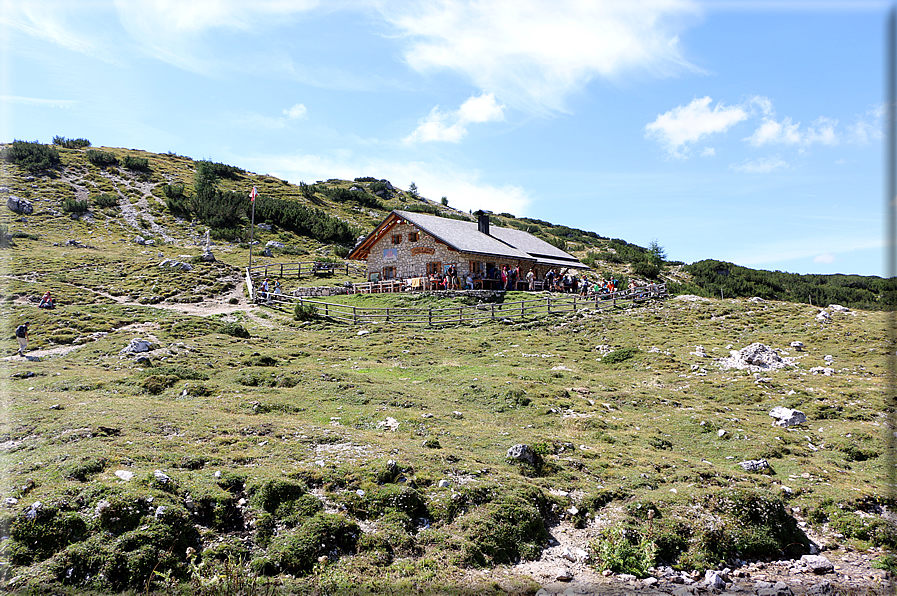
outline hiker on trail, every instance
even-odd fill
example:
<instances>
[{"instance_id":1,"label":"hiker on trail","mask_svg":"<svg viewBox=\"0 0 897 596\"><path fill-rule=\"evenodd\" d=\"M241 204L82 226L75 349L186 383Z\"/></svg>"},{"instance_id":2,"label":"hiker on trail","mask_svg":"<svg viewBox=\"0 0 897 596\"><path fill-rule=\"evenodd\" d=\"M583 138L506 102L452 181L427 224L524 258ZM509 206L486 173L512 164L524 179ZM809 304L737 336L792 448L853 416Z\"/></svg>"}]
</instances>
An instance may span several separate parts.
<instances>
[{"instance_id":1,"label":"hiker on trail","mask_svg":"<svg viewBox=\"0 0 897 596\"><path fill-rule=\"evenodd\" d=\"M553 268L547 272L545 277L546 287L549 292L553 291L554 285L555 273Z\"/></svg>"},{"instance_id":2,"label":"hiker on trail","mask_svg":"<svg viewBox=\"0 0 897 596\"><path fill-rule=\"evenodd\" d=\"M279 280L275 280L274 287L274 295L278 295L282 294L282 289Z\"/></svg>"},{"instance_id":3,"label":"hiker on trail","mask_svg":"<svg viewBox=\"0 0 897 596\"><path fill-rule=\"evenodd\" d=\"M260 289L261 293L261 298L267 300L269 292L269 283L268 278L265 278L262 284Z\"/></svg>"},{"instance_id":4,"label":"hiker on trail","mask_svg":"<svg viewBox=\"0 0 897 596\"><path fill-rule=\"evenodd\" d=\"M535 285L535 274L531 268L526 275L526 277L528 284L528 288L530 292L534 291Z\"/></svg>"},{"instance_id":5,"label":"hiker on trail","mask_svg":"<svg viewBox=\"0 0 897 596\"><path fill-rule=\"evenodd\" d=\"M39 303L39 308L45 308L50 309L54 308L54 303L52 299L49 291L47 291L41 300L40 305Z\"/></svg>"},{"instance_id":6,"label":"hiker on trail","mask_svg":"<svg viewBox=\"0 0 897 596\"><path fill-rule=\"evenodd\" d=\"M27 347L28 333L28 328L29 322L26 321L25 323L17 327L15 331L15 335L18 341L19 347L17 354L23 355Z\"/></svg>"}]
</instances>

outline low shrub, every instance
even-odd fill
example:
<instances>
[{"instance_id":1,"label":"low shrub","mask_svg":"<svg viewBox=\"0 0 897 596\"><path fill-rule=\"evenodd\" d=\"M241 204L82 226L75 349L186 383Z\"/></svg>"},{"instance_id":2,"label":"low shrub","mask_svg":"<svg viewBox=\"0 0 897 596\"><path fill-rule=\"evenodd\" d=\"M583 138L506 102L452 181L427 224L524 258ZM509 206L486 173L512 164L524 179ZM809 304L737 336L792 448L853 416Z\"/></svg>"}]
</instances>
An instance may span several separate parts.
<instances>
[{"instance_id":1,"label":"low shrub","mask_svg":"<svg viewBox=\"0 0 897 596\"><path fill-rule=\"evenodd\" d=\"M656 547L653 542L642 537L636 532L630 529L621 527L613 527L603 529L598 538L591 542L589 546L597 568L602 571L609 570L618 573L630 574L640 578L647 577L649 568L655 564Z\"/></svg>"},{"instance_id":2,"label":"low shrub","mask_svg":"<svg viewBox=\"0 0 897 596\"><path fill-rule=\"evenodd\" d=\"M248 339L250 336L249 332L239 323L224 323L216 330L220 333L223 333L235 337ZM233 298L231 299L236 301L232 303L239 303L237 299Z\"/></svg>"},{"instance_id":3,"label":"low shrub","mask_svg":"<svg viewBox=\"0 0 897 596\"><path fill-rule=\"evenodd\" d=\"M118 197L111 193L103 193L94 198L93 201L94 205L99 208L103 208L116 207L118 204Z\"/></svg>"},{"instance_id":4,"label":"low shrub","mask_svg":"<svg viewBox=\"0 0 897 596\"><path fill-rule=\"evenodd\" d=\"M106 459L101 457L99 458L86 457L65 467L62 471L65 478L76 480L82 482L86 482L90 477L103 471L108 463Z\"/></svg>"},{"instance_id":5,"label":"low shrub","mask_svg":"<svg viewBox=\"0 0 897 596\"><path fill-rule=\"evenodd\" d=\"M118 160L116 156L109 152L92 149L86 152L87 159L94 165L101 168L118 165Z\"/></svg>"},{"instance_id":6,"label":"low shrub","mask_svg":"<svg viewBox=\"0 0 897 596\"><path fill-rule=\"evenodd\" d=\"M145 390L148 394L157 395L162 393L180 380L177 376L161 374L152 374L141 381L139 386Z\"/></svg>"},{"instance_id":7,"label":"low shrub","mask_svg":"<svg viewBox=\"0 0 897 596\"><path fill-rule=\"evenodd\" d=\"M284 532L274 537L267 551L267 555L254 560L252 564L254 570L264 574L285 573L296 575L305 575L311 572L321 555L348 554L354 553L361 532L357 524L339 515L322 513L308 519L291 531Z\"/></svg>"},{"instance_id":8,"label":"low shrub","mask_svg":"<svg viewBox=\"0 0 897 596\"><path fill-rule=\"evenodd\" d=\"M60 136L54 136L53 140L53 144L59 146L70 149L79 149L91 146L91 142L87 138L70 139Z\"/></svg>"},{"instance_id":9,"label":"low shrub","mask_svg":"<svg viewBox=\"0 0 897 596\"><path fill-rule=\"evenodd\" d=\"M34 173L56 167L60 164L59 154L55 147L42 144L36 141L30 142L14 140L12 144L0 151L0 159L16 164Z\"/></svg>"},{"instance_id":10,"label":"low shrub","mask_svg":"<svg viewBox=\"0 0 897 596\"><path fill-rule=\"evenodd\" d=\"M298 321L310 321L318 318L318 313L317 309L314 305L308 304L297 303L294 309L294 319Z\"/></svg>"},{"instance_id":11,"label":"low shrub","mask_svg":"<svg viewBox=\"0 0 897 596\"><path fill-rule=\"evenodd\" d=\"M124 168L134 171L147 172L151 171L148 158L136 157L128 155L122 159L121 163Z\"/></svg>"},{"instance_id":12,"label":"low shrub","mask_svg":"<svg viewBox=\"0 0 897 596\"><path fill-rule=\"evenodd\" d=\"M606 364L616 364L632 358L639 352L638 348L632 347L628 347L612 351L604 356L601 361Z\"/></svg>"},{"instance_id":13,"label":"low shrub","mask_svg":"<svg viewBox=\"0 0 897 596\"><path fill-rule=\"evenodd\" d=\"M88 211L90 205L88 200L80 201L72 197L66 197L62 203L62 210L67 213L84 213Z\"/></svg>"}]
</instances>

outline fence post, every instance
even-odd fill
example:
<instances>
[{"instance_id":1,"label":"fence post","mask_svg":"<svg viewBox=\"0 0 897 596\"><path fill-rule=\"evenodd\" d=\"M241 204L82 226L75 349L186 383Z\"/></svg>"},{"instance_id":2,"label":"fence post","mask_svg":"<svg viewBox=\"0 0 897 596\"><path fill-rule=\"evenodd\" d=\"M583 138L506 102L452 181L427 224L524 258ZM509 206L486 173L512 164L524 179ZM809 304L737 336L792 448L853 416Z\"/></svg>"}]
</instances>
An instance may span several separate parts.
<instances>
[{"instance_id":1,"label":"fence post","mask_svg":"<svg viewBox=\"0 0 897 596\"><path fill-rule=\"evenodd\" d=\"M575 313L576 309L577 297L574 293L573 300L573 310Z\"/></svg>"},{"instance_id":2,"label":"fence post","mask_svg":"<svg viewBox=\"0 0 897 596\"><path fill-rule=\"evenodd\" d=\"M431 326L432 326L432 307L429 307L428 312L428 325Z\"/></svg>"},{"instance_id":3,"label":"fence post","mask_svg":"<svg viewBox=\"0 0 897 596\"><path fill-rule=\"evenodd\" d=\"M348 276L349 274L349 263L347 262L345 263L346 267L346 274L344 275Z\"/></svg>"},{"instance_id":4,"label":"fence post","mask_svg":"<svg viewBox=\"0 0 897 596\"><path fill-rule=\"evenodd\" d=\"M353 320L353 324L357 324L357 317L356 308L354 305L352 308Z\"/></svg>"},{"instance_id":5,"label":"fence post","mask_svg":"<svg viewBox=\"0 0 897 596\"><path fill-rule=\"evenodd\" d=\"M326 303L325 301L325 316L329 317L329 303Z\"/></svg>"},{"instance_id":6,"label":"fence post","mask_svg":"<svg viewBox=\"0 0 897 596\"><path fill-rule=\"evenodd\" d=\"M495 317L495 308L494 303L491 303L491 318L494 319Z\"/></svg>"},{"instance_id":7,"label":"fence post","mask_svg":"<svg viewBox=\"0 0 897 596\"><path fill-rule=\"evenodd\" d=\"M521 303L521 319L524 319L525 317L525 300L522 300Z\"/></svg>"},{"instance_id":8,"label":"fence post","mask_svg":"<svg viewBox=\"0 0 897 596\"><path fill-rule=\"evenodd\" d=\"M551 315L551 298L549 295L547 298L546 296L547 308L547 314Z\"/></svg>"},{"instance_id":9,"label":"fence post","mask_svg":"<svg viewBox=\"0 0 897 596\"><path fill-rule=\"evenodd\" d=\"M389 320L389 309L387 306L385 313L386 311L385 321L388 322Z\"/></svg>"},{"instance_id":10,"label":"fence post","mask_svg":"<svg viewBox=\"0 0 897 596\"><path fill-rule=\"evenodd\" d=\"M297 279L301 279L301 263L300 261L297 265Z\"/></svg>"},{"instance_id":11,"label":"fence post","mask_svg":"<svg viewBox=\"0 0 897 596\"><path fill-rule=\"evenodd\" d=\"M280 276L278 277L282 278L283 276L283 265L281 262L280 267Z\"/></svg>"}]
</instances>

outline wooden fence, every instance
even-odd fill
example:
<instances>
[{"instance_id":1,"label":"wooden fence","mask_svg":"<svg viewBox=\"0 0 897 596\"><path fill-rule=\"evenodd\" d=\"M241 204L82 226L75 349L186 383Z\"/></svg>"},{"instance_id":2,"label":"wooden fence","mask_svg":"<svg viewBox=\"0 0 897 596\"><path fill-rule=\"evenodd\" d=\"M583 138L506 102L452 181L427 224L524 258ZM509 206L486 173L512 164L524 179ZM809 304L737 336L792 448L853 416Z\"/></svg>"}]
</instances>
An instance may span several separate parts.
<instances>
[{"instance_id":1,"label":"wooden fence","mask_svg":"<svg viewBox=\"0 0 897 596\"><path fill-rule=\"evenodd\" d=\"M302 274L309 275L332 275L336 273L349 276L350 262L306 261L308 262L295 262L255 265L247 270L248 276L259 278L274 276L281 278L294 275L300 279ZM352 263L352 268L358 270L357 264Z\"/></svg>"},{"instance_id":2,"label":"wooden fence","mask_svg":"<svg viewBox=\"0 0 897 596\"><path fill-rule=\"evenodd\" d=\"M668 297L665 284L660 284L653 290L642 288L586 297L562 294L551 294L527 300L499 303L486 303L473 306L464 306L433 308L393 307L360 307L280 294L270 294L268 302L273 304L313 306L318 315L332 320L355 324L388 322L392 323L438 325L471 323L477 321L503 319L520 320L573 312L585 309L601 310L623 304Z\"/></svg>"}]
</instances>

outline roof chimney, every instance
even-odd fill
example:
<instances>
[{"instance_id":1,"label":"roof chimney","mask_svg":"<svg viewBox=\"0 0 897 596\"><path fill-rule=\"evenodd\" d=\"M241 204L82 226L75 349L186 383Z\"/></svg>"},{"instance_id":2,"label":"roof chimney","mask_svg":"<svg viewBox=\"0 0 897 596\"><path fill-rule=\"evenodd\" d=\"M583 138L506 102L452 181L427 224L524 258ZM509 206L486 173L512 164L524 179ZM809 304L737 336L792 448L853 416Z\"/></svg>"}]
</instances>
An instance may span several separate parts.
<instances>
[{"instance_id":1,"label":"roof chimney","mask_svg":"<svg viewBox=\"0 0 897 596\"><path fill-rule=\"evenodd\" d=\"M478 214L478 231L484 234L489 235L489 227L490 223L489 216L488 212L484 212L480 211Z\"/></svg>"}]
</instances>

